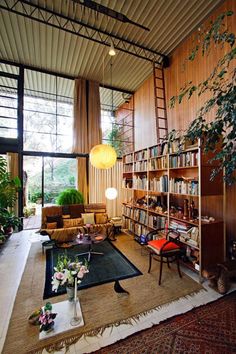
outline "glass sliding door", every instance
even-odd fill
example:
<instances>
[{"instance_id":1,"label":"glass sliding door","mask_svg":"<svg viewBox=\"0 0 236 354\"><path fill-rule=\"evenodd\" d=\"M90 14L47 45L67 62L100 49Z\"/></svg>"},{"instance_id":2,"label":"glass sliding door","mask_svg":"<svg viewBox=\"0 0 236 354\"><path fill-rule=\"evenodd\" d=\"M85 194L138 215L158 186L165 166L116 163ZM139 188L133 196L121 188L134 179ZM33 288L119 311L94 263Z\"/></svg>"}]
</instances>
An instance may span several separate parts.
<instances>
[{"instance_id":1,"label":"glass sliding door","mask_svg":"<svg viewBox=\"0 0 236 354\"><path fill-rule=\"evenodd\" d=\"M73 158L68 158L28 156L24 156L23 163L23 188L24 210L24 229L31 229L40 228L41 224L41 210L43 206L48 206L56 204L59 193L68 188L76 188L77 161Z\"/></svg>"},{"instance_id":2,"label":"glass sliding door","mask_svg":"<svg viewBox=\"0 0 236 354\"><path fill-rule=\"evenodd\" d=\"M76 159L70 158L63 158L45 157L44 160L44 204L45 206L49 205L56 204L59 193L68 188L76 188L76 174L77 166Z\"/></svg>"},{"instance_id":3,"label":"glass sliding door","mask_svg":"<svg viewBox=\"0 0 236 354\"><path fill-rule=\"evenodd\" d=\"M34 156L23 156L23 199L24 225L24 229L29 229L40 228L41 224L41 210L43 203L43 195L42 191L43 181L42 179L43 175L43 158Z\"/></svg>"}]
</instances>

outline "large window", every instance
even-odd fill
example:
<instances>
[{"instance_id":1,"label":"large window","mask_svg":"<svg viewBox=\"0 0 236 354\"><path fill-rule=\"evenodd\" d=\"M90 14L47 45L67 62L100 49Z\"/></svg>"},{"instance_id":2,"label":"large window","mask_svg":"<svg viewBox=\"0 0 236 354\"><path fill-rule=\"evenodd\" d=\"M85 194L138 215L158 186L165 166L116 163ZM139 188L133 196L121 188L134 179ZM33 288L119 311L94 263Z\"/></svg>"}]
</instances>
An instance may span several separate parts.
<instances>
[{"instance_id":1,"label":"large window","mask_svg":"<svg viewBox=\"0 0 236 354\"><path fill-rule=\"evenodd\" d=\"M101 106L101 121L102 135L103 143L109 144L113 146L117 152L118 158L125 154L134 150L134 117L133 100L131 95L125 95L120 92L109 90L111 89L100 88Z\"/></svg>"},{"instance_id":2,"label":"large window","mask_svg":"<svg viewBox=\"0 0 236 354\"><path fill-rule=\"evenodd\" d=\"M17 72L13 73L9 66L0 64L0 70L3 74L0 74L0 137L4 138L8 138L15 139L18 137L17 130L17 118L18 96L18 92L17 87L18 83L17 78ZM16 79L13 77L10 75L16 75ZM13 71L17 71L16 69Z\"/></svg>"},{"instance_id":3,"label":"large window","mask_svg":"<svg viewBox=\"0 0 236 354\"><path fill-rule=\"evenodd\" d=\"M58 77L37 72L33 75L37 77L37 86L32 84L32 81L26 79L24 94L24 150L29 151L58 152L70 153L72 149L73 106L73 89L74 81L66 79L58 78ZM32 72L27 70L26 71L26 77L32 77Z\"/></svg>"}]
</instances>

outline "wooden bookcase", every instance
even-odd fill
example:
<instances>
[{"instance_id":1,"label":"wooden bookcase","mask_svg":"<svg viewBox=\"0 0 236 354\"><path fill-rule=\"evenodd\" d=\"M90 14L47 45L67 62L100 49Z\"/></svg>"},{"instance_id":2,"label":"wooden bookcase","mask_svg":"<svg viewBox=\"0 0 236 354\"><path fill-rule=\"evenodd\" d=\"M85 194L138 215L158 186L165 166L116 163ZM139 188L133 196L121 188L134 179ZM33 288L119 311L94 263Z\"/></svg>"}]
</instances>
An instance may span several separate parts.
<instances>
[{"instance_id":1,"label":"wooden bookcase","mask_svg":"<svg viewBox=\"0 0 236 354\"><path fill-rule=\"evenodd\" d=\"M142 243L143 238L149 231L169 226L170 228L177 229L181 233L180 242L183 249L183 255L182 260L185 265L196 271L201 275L203 269L224 260L225 252L225 245L223 215L223 183L222 174L210 182L210 176L213 166L208 161L211 156L203 154L199 141L196 145L191 146L180 152L176 151L174 144L168 149L167 143L157 145L123 156L123 187L132 190L132 196L129 201L123 203L123 227L134 235L135 240Z\"/></svg>"}]
</instances>

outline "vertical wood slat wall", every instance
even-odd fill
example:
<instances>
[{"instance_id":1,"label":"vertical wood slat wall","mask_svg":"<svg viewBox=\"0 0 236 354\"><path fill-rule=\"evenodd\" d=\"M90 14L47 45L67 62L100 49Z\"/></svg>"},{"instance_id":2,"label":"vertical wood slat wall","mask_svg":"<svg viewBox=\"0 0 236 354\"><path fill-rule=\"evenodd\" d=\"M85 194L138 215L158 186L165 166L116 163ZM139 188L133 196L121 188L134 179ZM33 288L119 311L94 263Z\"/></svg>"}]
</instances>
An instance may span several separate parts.
<instances>
[{"instance_id":1,"label":"vertical wood slat wall","mask_svg":"<svg viewBox=\"0 0 236 354\"><path fill-rule=\"evenodd\" d=\"M170 66L169 68L165 69L165 78L167 102L169 101L172 96L176 95L186 82L192 81L194 82L200 82L206 78L211 72L220 58L221 58L225 51L218 47L214 48L208 56L203 57L200 55L191 63L189 62L183 69L183 64L185 59L188 55L193 47L193 41L197 33L197 30L177 48L171 57ZM174 109L167 108L169 130L174 129L185 129L194 118L198 109L204 104L208 97L206 95L199 98L196 94L189 100L185 100L179 105L177 104ZM226 188L226 214L225 216L227 237L236 239L236 220L235 216L236 212L236 186ZM227 17L226 23L229 30L235 33L236 31L236 1L232 0L227 0L213 13L211 17L206 20L208 24L210 20L214 20L220 14L231 9L234 13L235 16ZM213 113L207 117L208 121L214 119Z\"/></svg>"}]
</instances>

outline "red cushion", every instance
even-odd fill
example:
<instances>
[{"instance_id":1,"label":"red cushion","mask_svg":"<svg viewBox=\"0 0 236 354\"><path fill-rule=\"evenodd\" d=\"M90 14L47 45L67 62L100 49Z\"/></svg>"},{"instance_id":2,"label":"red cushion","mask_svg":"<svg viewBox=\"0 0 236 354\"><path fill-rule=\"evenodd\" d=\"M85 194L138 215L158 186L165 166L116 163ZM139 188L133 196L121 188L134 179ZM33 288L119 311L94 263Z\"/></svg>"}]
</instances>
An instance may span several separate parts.
<instances>
[{"instance_id":1,"label":"red cushion","mask_svg":"<svg viewBox=\"0 0 236 354\"><path fill-rule=\"evenodd\" d=\"M164 238L160 239L154 240L148 242L148 246L149 245L153 248L157 249L159 252L162 247L162 246L168 241ZM162 251L169 251L178 250L180 247L176 244L172 242L168 242L164 247Z\"/></svg>"}]
</instances>

